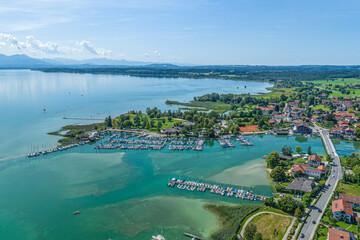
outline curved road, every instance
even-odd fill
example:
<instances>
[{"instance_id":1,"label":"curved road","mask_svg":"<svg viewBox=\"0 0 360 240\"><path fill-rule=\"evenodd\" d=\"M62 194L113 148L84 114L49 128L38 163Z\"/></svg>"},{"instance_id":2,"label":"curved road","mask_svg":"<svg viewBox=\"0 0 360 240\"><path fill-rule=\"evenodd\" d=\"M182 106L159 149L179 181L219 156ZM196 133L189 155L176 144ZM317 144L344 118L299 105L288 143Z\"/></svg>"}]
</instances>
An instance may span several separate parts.
<instances>
[{"instance_id":1,"label":"curved road","mask_svg":"<svg viewBox=\"0 0 360 240\"><path fill-rule=\"evenodd\" d=\"M267 213L281 216L288 217L293 219L290 225L287 229L287 230L283 237L283 240L286 240L288 235L289 235L291 229L296 219L295 217L290 216L277 213L266 211L261 211L263 212L259 212L253 215L248 219L247 220L244 224L240 234L242 236L244 236L245 229L248 223L255 217L262 214L266 214Z\"/></svg>"},{"instance_id":2,"label":"curved road","mask_svg":"<svg viewBox=\"0 0 360 240\"><path fill-rule=\"evenodd\" d=\"M342 179L342 173L340 159L331 140L329 136L328 130L320 128L316 126L315 129L319 131L326 149L327 153L330 154L333 159L333 166L325 187L322 191L322 194L315 206L310 206L310 210L309 215L302 228L300 232L299 239L313 239L317 225L319 224L320 220L333 193L336 187L339 180Z\"/></svg>"}]
</instances>

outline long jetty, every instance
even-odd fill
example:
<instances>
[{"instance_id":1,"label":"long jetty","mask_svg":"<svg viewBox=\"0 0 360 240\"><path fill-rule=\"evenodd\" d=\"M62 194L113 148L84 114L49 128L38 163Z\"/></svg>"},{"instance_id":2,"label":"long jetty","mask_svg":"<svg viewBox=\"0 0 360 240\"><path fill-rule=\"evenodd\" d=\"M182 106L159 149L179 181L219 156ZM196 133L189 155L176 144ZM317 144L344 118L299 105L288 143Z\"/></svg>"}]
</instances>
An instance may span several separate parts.
<instances>
[{"instance_id":1,"label":"long jetty","mask_svg":"<svg viewBox=\"0 0 360 240\"><path fill-rule=\"evenodd\" d=\"M195 181L189 181L181 179L172 178L172 179L168 184L169 187L175 187L175 186L180 189L185 189L189 191L194 191L196 190L201 192L205 192L209 189L211 193L223 196L240 198L243 199L254 201L264 201L267 197L255 194L252 191L233 188L234 187L216 185L215 183L214 185L207 183L203 183Z\"/></svg>"},{"instance_id":2,"label":"long jetty","mask_svg":"<svg viewBox=\"0 0 360 240\"><path fill-rule=\"evenodd\" d=\"M184 236L197 240L206 240L206 239L192 234L185 232L184 231Z\"/></svg>"}]
</instances>

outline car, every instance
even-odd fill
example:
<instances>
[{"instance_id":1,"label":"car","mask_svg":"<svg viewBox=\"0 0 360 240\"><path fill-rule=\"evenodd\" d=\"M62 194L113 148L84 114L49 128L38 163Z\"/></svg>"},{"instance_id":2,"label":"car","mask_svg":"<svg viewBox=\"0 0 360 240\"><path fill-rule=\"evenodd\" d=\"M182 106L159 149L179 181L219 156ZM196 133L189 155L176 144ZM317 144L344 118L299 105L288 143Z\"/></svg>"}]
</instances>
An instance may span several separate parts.
<instances>
[{"instance_id":1,"label":"car","mask_svg":"<svg viewBox=\"0 0 360 240\"><path fill-rule=\"evenodd\" d=\"M303 238L304 238L304 234L302 233L300 237Z\"/></svg>"},{"instance_id":2,"label":"car","mask_svg":"<svg viewBox=\"0 0 360 240\"><path fill-rule=\"evenodd\" d=\"M328 188L329 187L332 185L328 184Z\"/></svg>"},{"instance_id":3,"label":"car","mask_svg":"<svg viewBox=\"0 0 360 240\"><path fill-rule=\"evenodd\" d=\"M314 224L316 224L316 221L311 222Z\"/></svg>"}]
</instances>

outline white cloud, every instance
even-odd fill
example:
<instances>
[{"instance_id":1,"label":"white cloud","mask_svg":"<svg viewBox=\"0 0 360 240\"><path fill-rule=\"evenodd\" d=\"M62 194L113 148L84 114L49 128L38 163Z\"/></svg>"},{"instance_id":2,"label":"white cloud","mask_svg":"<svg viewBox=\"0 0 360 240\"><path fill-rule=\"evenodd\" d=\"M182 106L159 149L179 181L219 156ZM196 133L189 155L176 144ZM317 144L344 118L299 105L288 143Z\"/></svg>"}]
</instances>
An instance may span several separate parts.
<instances>
[{"instance_id":1,"label":"white cloud","mask_svg":"<svg viewBox=\"0 0 360 240\"><path fill-rule=\"evenodd\" d=\"M153 53L156 57L159 57L161 55L159 51L160 50L154 50Z\"/></svg>"},{"instance_id":2,"label":"white cloud","mask_svg":"<svg viewBox=\"0 0 360 240\"><path fill-rule=\"evenodd\" d=\"M7 47L18 50L18 51L36 54L58 54L62 55L67 54L82 54L103 55L107 55L111 54L111 51L99 48L95 48L90 41L84 41L76 42L76 45L80 47L76 48L67 46L61 46L54 42L43 42L37 39L32 36L27 36L24 41L19 41L14 35L8 34L0 33L0 47Z\"/></svg>"},{"instance_id":3,"label":"white cloud","mask_svg":"<svg viewBox=\"0 0 360 240\"><path fill-rule=\"evenodd\" d=\"M83 50L88 52L94 55L110 55L111 53L111 51L99 48L95 48L89 41L80 41L82 42L78 42L78 45L82 47Z\"/></svg>"}]
</instances>

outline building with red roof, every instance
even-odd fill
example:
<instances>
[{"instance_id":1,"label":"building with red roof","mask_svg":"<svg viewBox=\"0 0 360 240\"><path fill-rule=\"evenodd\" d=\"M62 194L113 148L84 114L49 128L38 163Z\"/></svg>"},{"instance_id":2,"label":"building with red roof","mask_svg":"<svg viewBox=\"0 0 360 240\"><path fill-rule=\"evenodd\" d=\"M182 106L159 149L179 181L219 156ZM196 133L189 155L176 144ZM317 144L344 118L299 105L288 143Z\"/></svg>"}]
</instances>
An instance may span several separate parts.
<instances>
[{"instance_id":1,"label":"building with red roof","mask_svg":"<svg viewBox=\"0 0 360 240\"><path fill-rule=\"evenodd\" d=\"M328 240L355 240L354 234L350 233L346 231L336 229L332 228L329 228L328 235Z\"/></svg>"},{"instance_id":2,"label":"building with red roof","mask_svg":"<svg viewBox=\"0 0 360 240\"><path fill-rule=\"evenodd\" d=\"M332 211L334 215L334 218L343 221L345 220L350 223L354 222L354 215L351 204L342 199L340 199L332 201Z\"/></svg>"},{"instance_id":3,"label":"building with red roof","mask_svg":"<svg viewBox=\"0 0 360 240\"><path fill-rule=\"evenodd\" d=\"M259 132L258 127L258 125L248 125L250 126L240 127L239 126L240 132Z\"/></svg>"},{"instance_id":4,"label":"building with red roof","mask_svg":"<svg viewBox=\"0 0 360 240\"><path fill-rule=\"evenodd\" d=\"M314 155L310 155L308 158L308 164L313 166L313 165L317 166L317 167L321 165L322 160L320 156L313 154Z\"/></svg>"},{"instance_id":5,"label":"building with red roof","mask_svg":"<svg viewBox=\"0 0 360 240\"><path fill-rule=\"evenodd\" d=\"M326 174L327 170L323 165L318 166L320 167L314 168L304 164L294 164L290 170L289 169L290 174L294 176L295 173L299 171L308 176L315 177L319 177L319 179L322 175Z\"/></svg>"},{"instance_id":6,"label":"building with red roof","mask_svg":"<svg viewBox=\"0 0 360 240\"><path fill-rule=\"evenodd\" d=\"M349 203L354 207L360 207L360 198L359 196L355 196L341 193L339 195L339 199L341 199Z\"/></svg>"}]
</instances>

